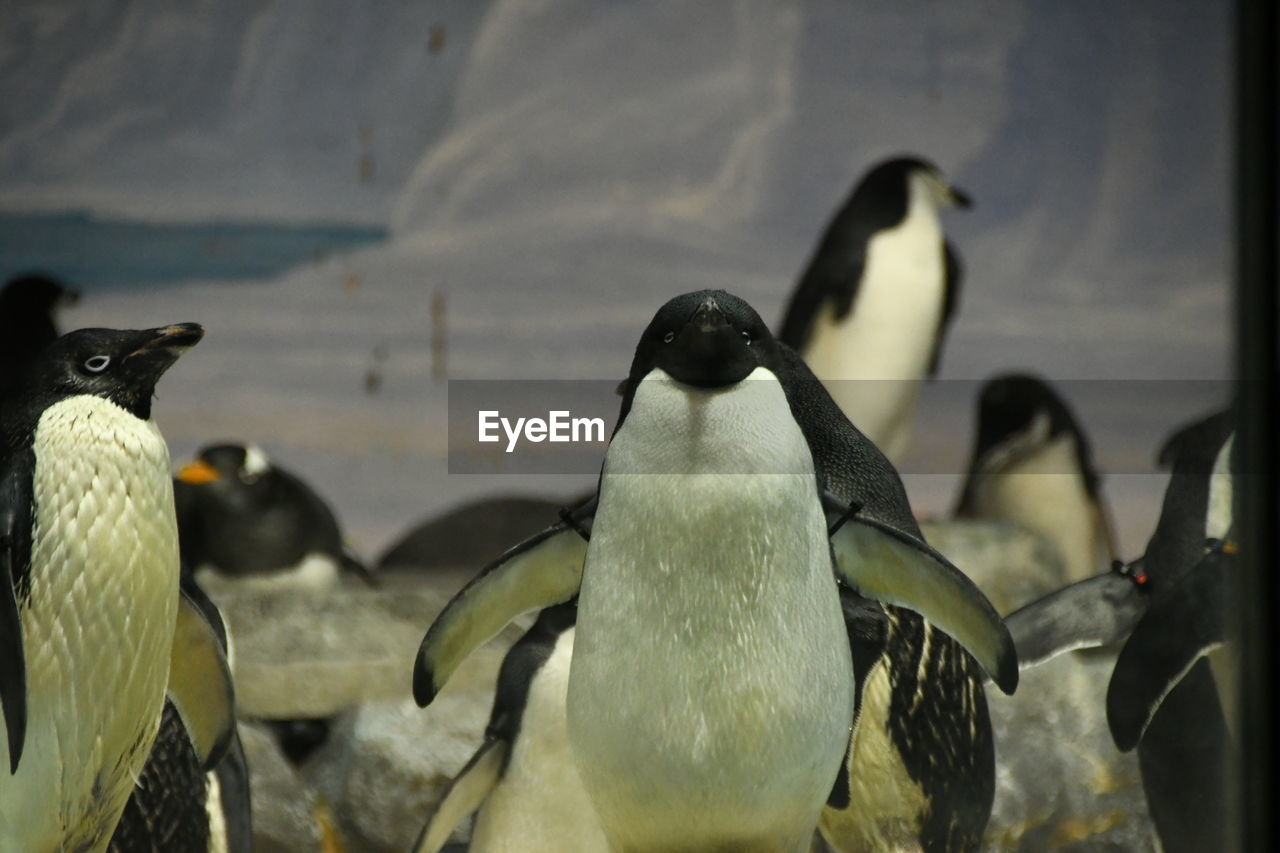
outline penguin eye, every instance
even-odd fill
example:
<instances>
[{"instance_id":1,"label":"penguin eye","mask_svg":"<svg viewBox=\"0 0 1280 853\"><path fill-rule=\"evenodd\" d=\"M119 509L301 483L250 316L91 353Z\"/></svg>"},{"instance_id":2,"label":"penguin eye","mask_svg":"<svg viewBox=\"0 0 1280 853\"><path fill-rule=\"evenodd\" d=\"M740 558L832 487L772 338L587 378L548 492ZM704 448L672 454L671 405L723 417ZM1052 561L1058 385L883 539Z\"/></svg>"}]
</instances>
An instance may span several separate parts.
<instances>
[{"instance_id":1,"label":"penguin eye","mask_svg":"<svg viewBox=\"0 0 1280 853\"><path fill-rule=\"evenodd\" d=\"M675 331L670 331L663 336L663 342L669 344L674 340L675 336Z\"/></svg>"},{"instance_id":2,"label":"penguin eye","mask_svg":"<svg viewBox=\"0 0 1280 853\"><path fill-rule=\"evenodd\" d=\"M91 373L101 373L108 367L111 361L108 355L95 355L85 360L83 364L85 370Z\"/></svg>"},{"instance_id":3,"label":"penguin eye","mask_svg":"<svg viewBox=\"0 0 1280 853\"><path fill-rule=\"evenodd\" d=\"M741 333L746 343L749 347L753 342L753 338L749 331L743 330Z\"/></svg>"}]
</instances>

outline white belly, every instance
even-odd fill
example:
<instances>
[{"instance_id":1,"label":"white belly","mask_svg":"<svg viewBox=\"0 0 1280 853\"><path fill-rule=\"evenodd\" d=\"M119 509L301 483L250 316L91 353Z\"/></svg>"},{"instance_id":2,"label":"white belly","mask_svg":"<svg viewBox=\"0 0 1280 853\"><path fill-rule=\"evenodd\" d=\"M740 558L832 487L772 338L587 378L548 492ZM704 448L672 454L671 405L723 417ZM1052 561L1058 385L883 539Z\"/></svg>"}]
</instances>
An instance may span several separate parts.
<instances>
[{"instance_id":1,"label":"white belly","mask_svg":"<svg viewBox=\"0 0 1280 853\"><path fill-rule=\"evenodd\" d=\"M669 380L647 378L609 450L584 575L569 690L569 736L587 788L614 847L630 850L697 849L699 845L735 844L746 850L765 843L780 851L805 849L846 747L852 710L852 668L809 451L772 374L759 370L731 391L688 395Z\"/></svg>"},{"instance_id":2,"label":"white belly","mask_svg":"<svg viewBox=\"0 0 1280 853\"><path fill-rule=\"evenodd\" d=\"M476 816L469 849L470 853L599 853L608 849L606 840L571 753L567 733L565 707L575 631L571 628L559 637L552 655L538 672L530 688L520 730L504 774Z\"/></svg>"},{"instance_id":3,"label":"white belly","mask_svg":"<svg viewBox=\"0 0 1280 853\"><path fill-rule=\"evenodd\" d=\"M921 204L913 204L911 215L898 227L878 233L868 244L863 277L850 314L838 321L829 302L819 310L803 357L851 421L893 460L905 452L920 381L926 378L945 297L945 266L942 233L935 211Z\"/></svg>"},{"instance_id":4,"label":"white belly","mask_svg":"<svg viewBox=\"0 0 1280 853\"><path fill-rule=\"evenodd\" d=\"M1101 571L1106 547L1099 516L1088 494L1076 457L1073 438L1064 434L1047 445L1001 465L997 473L977 475L974 482L972 511L975 517L1014 523L1040 534L1052 544L1062 563L1062 571L1055 579L1064 584L1085 579Z\"/></svg>"},{"instance_id":5,"label":"white belly","mask_svg":"<svg viewBox=\"0 0 1280 853\"><path fill-rule=\"evenodd\" d=\"M0 849L33 851L104 849L149 751L157 727L167 681L178 594L178 555L168 451L154 423L142 422L107 401L78 396L47 409L36 433L35 523L32 550L31 598L21 615L27 670L28 729L25 750L16 776L0 772Z\"/></svg>"}]
</instances>

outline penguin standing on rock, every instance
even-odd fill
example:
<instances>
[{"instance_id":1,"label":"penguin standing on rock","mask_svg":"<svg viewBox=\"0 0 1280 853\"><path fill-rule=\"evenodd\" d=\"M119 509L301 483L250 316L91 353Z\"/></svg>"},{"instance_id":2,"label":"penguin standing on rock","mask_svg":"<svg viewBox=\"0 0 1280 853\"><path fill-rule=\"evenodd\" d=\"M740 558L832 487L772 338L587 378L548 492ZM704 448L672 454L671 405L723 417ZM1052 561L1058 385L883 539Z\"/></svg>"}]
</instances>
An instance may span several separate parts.
<instances>
[{"instance_id":1,"label":"penguin standing on rock","mask_svg":"<svg viewBox=\"0 0 1280 853\"><path fill-rule=\"evenodd\" d=\"M720 290L675 297L658 312L639 342L596 497L492 564L449 603L426 634L415 669L415 697L426 705L465 655L521 612L580 596L566 708L569 743L612 850L807 850L820 816L825 836L843 850L869 838L915 843L930 851L975 849L992 806L994 762L978 663L1011 693L1018 673L1007 630L977 587L921 539L896 473L880 453L850 425L798 356L774 340L749 304ZM845 837L846 825L829 826L824 808L870 823Z\"/></svg>"},{"instance_id":2,"label":"penguin standing on rock","mask_svg":"<svg viewBox=\"0 0 1280 853\"><path fill-rule=\"evenodd\" d=\"M180 469L175 487L184 568L194 572L197 581L207 589L228 582L265 589L328 589L338 582L341 570L352 571L368 581L369 575L362 562L345 547L336 518L325 501L293 473L273 464L257 445L221 444L202 448L195 460Z\"/></svg>"},{"instance_id":3,"label":"penguin standing on rock","mask_svg":"<svg viewBox=\"0 0 1280 853\"><path fill-rule=\"evenodd\" d=\"M898 157L878 164L863 177L844 206L835 214L791 297L777 338L800 354L855 426L894 462L900 462L907 452L920 380L936 375L946 330L958 307L962 273L958 257L944 235L938 211L951 207L970 207L969 196L948 184L935 165L914 157Z\"/></svg>"},{"instance_id":4,"label":"penguin standing on rock","mask_svg":"<svg viewBox=\"0 0 1280 853\"><path fill-rule=\"evenodd\" d=\"M969 465L968 476L955 513L957 517L1011 522L1037 533L1053 544L1062 564L1061 585L1089 578L1118 558L1112 527L1088 440L1072 411L1046 382L1031 375L1009 374L987 381L979 394L977 435Z\"/></svg>"},{"instance_id":5,"label":"penguin standing on rock","mask_svg":"<svg viewBox=\"0 0 1280 853\"><path fill-rule=\"evenodd\" d=\"M168 450L150 414L156 381L204 332L190 323L139 331L88 329L67 334L44 349L30 364L0 416L0 693L5 723L0 780L0 849L37 853L60 850L103 851L153 742L164 703L179 607L179 555Z\"/></svg>"}]
</instances>

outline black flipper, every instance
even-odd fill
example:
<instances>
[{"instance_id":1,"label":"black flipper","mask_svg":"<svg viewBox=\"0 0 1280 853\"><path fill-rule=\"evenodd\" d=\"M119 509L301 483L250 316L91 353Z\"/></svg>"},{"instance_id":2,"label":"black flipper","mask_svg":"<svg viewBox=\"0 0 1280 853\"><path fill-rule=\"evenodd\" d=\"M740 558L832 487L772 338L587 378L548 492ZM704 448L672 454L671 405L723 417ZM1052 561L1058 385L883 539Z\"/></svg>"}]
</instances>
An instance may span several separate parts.
<instances>
[{"instance_id":1,"label":"black flipper","mask_svg":"<svg viewBox=\"0 0 1280 853\"><path fill-rule=\"evenodd\" d=\"M4 715L11 775L15 773L24 749L27 717L25 657L19 609L19 604L29 593L32 508L31 475L34 461L33 454L28 449L9 456L0 472L0 703Z\"/></svg>"},{"instance_id":2,"label":"black flipper","mask_svg":"<svg viewBox=\"0 0 1280 853\"><path fill-rule=\"evenodd\" d=\"M945 276L944 283L944 300L943 309L936 332L927 375L932 379L937 373L940 362L942 348L950 323L958 309L964 272L963 265L951 242L947 239L944 243Z\"/></svg>"},{"instance_id":3,"label":"black flipper","mask_svg":"<svg viewBox=\"0 0 1280 853\"><path fill-rule=\"evenodd\" d=\"M1112 571L1077 582L1047 595L1010 614L1005 621L1014 640L1021 669L1037 665L1059 654L1079 649L1096 648L1118 642L1127 636L1144 613L1150 599L1140 562L1125 572Z\"/></svg>"},{"instance_id":4,"label":"black flipper","mask_svg":"<svg viewBox=\"0 0 1280 853\"><path fill-rule=\"evenodd\" d=\"M562 521L509 550L488 566L448 603L429 628L421 644L415 663L413 679L414 697L422 708L432 701L461 662L473 651L496 634L513 619L526 612L564 602L576 595L581 584L587 541L576 527L582 523L575 512L567 521Z\"/></svg>"},{"instance_id":5,"label":"black flipper","mask_svg":"<svg viewBox=\"0 0 1280 853\"><path fill-rule=\"evenodd\" d=\"M1155 601L1134 629L1117 660L1107 692L1107 718L1115 743L1122 752L1136 747L1161 704L1200 658L1227 640L1229 633L1227 617L1233 558L1222 550L1211 551L1172 588Z\"/></svg>"}]
</instances>

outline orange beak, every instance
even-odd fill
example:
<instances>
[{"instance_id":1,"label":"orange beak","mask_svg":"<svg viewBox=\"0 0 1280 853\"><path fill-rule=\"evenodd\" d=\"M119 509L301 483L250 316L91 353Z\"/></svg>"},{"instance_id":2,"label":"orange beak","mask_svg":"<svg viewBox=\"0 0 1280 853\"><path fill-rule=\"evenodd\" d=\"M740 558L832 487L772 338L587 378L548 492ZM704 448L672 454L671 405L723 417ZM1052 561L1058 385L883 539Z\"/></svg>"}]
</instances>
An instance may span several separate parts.
<instances>
[{"instance_id":1,"label":"orange beak","mask_svg":"<svg viewBox=\"0 0 1280 853\"><path fill-rule=\"evenodd\" d=\"M188 484L197 485L218 480L221 476L216 469L201 460L195 460L183 466L176 475L178 479Z\"/></svg>"}]
</instances>

